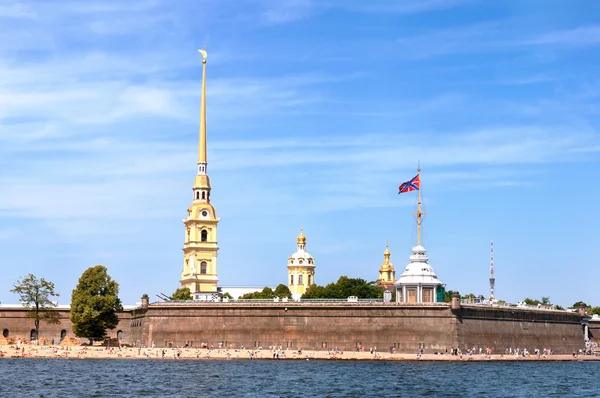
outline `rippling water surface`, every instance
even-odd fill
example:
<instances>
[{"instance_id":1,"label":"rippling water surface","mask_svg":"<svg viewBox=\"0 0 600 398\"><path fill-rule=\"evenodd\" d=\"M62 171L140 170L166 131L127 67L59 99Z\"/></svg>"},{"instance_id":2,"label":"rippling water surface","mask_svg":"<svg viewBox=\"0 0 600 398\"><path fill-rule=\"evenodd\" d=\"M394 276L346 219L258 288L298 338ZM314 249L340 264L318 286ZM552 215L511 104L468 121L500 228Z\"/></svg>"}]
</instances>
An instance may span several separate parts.
<instances>
[{"instance_id":1,"label":"rippling water surface","mask_svg":"<svg viewBox=\"0 0 600 398\"><path fill-rule=\"evenodd\" d=\"M1 359L0 364L0 397L7 397L133 396L178 397L207 396L278 396L285 397L308 396L347 397L374 396L489 397L600 397L600 362L511 362L495 363L487 362L455 363L411 362L275 361L221 361L101 360Z\"/></svg>"}]
</instances>

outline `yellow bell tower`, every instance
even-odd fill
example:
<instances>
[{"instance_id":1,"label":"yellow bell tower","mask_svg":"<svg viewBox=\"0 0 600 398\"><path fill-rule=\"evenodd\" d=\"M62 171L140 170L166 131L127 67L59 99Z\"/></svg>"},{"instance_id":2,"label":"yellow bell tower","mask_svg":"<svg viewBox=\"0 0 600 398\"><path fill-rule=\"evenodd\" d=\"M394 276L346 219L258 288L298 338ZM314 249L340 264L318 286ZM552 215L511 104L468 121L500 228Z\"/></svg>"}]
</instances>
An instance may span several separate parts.
<instances>
[{"instance_id":1,"label":"yellow bell tower","mask_svg":"<svg viewBox=\"0 0 600 398\"><path fill-rule=\"evenodd\" d=\"M182 287L188 287L195 300L212 300L218 298L217 287L218 280L217 273L217 225L220 219L216 217L215 209L210 202L211 185L207 172L207 145L206 122L206 63L207 55L205 51L199 50L203 58L202 63L202 85L200 115L200 123L197 172L192 189L193 193L192 203L183 222L185 226L184 261L180 282Z\"/></svg>"}]
</instances>

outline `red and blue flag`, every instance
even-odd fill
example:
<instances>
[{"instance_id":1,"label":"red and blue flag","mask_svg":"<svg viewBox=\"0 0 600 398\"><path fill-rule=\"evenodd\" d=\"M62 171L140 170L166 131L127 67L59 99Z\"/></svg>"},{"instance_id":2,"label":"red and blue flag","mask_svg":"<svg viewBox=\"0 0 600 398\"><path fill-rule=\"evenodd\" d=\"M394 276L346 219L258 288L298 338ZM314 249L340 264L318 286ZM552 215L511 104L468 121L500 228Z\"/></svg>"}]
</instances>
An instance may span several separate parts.
<instances>
[{"instance_id":1,"label":"red and blue flag","mask_svg":"<svg viewBox=\"0 0 600 398\"><path fill-rule=\"evenodd\" d=\"M418 175L413 178L403 183L399 186L399 190L398 194L414 191L420 189L420 175Z\"/></svg>"}]
</instances>

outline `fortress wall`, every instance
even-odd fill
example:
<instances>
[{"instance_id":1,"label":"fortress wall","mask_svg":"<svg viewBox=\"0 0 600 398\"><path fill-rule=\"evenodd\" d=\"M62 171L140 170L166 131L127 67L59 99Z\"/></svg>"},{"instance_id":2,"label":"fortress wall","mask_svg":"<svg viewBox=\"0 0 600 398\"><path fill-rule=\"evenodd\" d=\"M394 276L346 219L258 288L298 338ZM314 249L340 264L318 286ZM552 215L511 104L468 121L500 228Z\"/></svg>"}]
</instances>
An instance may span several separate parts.
<instances>
[{"instance_id":1,"label":"fortress wall","mask_svg":"<svg viewBox=\"0 0 600 398\"><path fill-rule=\"evenodd\" d=\"M595 321L589 321L589 333L591 341L598 343L600 343L600 321L593 320Z\"/></svg>"},{"instance_id":2,"label":"fortress wall","mask_svg":"<svg viewBox=\"0 0 600 398\"><path fill-rule=\"evenodd\" d=\"M526 348L531 354L534 349L552 348L556 354L569 354L573 351L583 347L583 331L580 318L577 313L510 308L474 306L463 305L457 313L457 324L460 348L465 349L474 347L491 348L495 354L504 353L506 348Z\"/></svg>"},{"instance_id":3,"label":"fortress wall","mask_svg":"<svg viewBox=\"0 0 600 398\"><path fill-rule=\"evenodd\" d=\"M35 328L33 319L27 317L28 309L20 307L0 307L0 334L7 328L9 333L9 337L22 337L29 341L31 330ZM60 341L61 331L66 330L68 337L76 337L72 330L72 323L70 319L70 309L57 309L56 311L60 314L60 318L61 323L56 325L52 324L48 324L43 321L40 322L40 338L44 337L50 340L54 339L57 343ZM126 339L130 333L130 320L132 316L131 312L122 312L118 314L119 320L119 325L113 330L107 330L108 337L116 338L118 330L122 330ZM81 342L87 342L84 338Z\"/></svg>"},{"instance_id":4,"label":"fortress wall","mask_svg":"<svg viewBox=\"0 0 600 398\"><path fill-rule=\"evenodd\" d=\"M362 344L368 350L371 345L377 346L379 352L386 352L393 346L400 352L416 352L422 343L427 354L457 346L463 349L474 347L491 347L494 353L503 353L506 347L526 347L531 353L536 348L553 348L556 353L569 353L583 347L583 331L580 318L577 313L463 305L460 309L451 311L449 304L421 305L386 303L203 303L150 305L147 312L139 310L119 313L120 323L114 330L107 331L110 337L115 338L119 330L123 330L125 343L149 346L153 340L159 347L171 340L180 347L188 340L196 347L202 342L218 347L218 343L248 348L280 345L284 347L327 350L337 347L342 350L354 350L357 344ZM18 307L0 307L0 332L8 328L11 337L21 336L28 339L34 324L26 315L28 310ZM61 309L61 325L40 324L40 336L59 341L61 329L67 330L67 336L74 336L68 310ZM600 322L590 322L590 330L596 342L600 334Z\"/></svg>"},{"instance_id":5,"label":"fortress wall","mask_svg":"<svg viewBox=\"0 0 600 398\"><path fill-rule=\"evenodd\" d=\"M243 303L199 303L184 305L151 305L146 315L143 338L144 344L149 345L154 341L157 346L164 346L166 342L172 340L175 345L182 345L187 341L191 341L194 347L199 347L201 342L218 347L219 341L225 346L232 344L237 348L267 347L273 345L298 349L326 349L355 350L356 344L363 344L368 351L370 346L376 346L379 352L388 351L390 347L396 347L399 352L416 352L420 344L424 345L428 353L449 348L456 344L455 319L447 304L418 306L376 303L276 303L247 304Z\"/></svg>"}]
</instances>

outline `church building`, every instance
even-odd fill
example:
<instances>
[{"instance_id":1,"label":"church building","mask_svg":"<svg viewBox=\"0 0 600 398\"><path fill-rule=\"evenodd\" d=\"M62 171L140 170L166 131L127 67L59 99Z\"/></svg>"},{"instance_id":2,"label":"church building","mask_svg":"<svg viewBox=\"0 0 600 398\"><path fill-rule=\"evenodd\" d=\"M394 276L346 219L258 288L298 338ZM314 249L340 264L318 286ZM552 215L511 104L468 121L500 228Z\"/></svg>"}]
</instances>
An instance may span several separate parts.
<instances>
[{"instance_id":1,"label":"church building","mask_svg":"<svg viewBox=\"0 0 600 398\"><path fill-rule=\"evenodd\" d=\"M306 237L301 229L300 233L297 238L297 251L290 256L288 260L288 286L294 300L300 299L301 297L311 285L315 283L314 279L315 269L314 259L306 250Z\"/></svg>"},{"instance_id":2,"label":"church building","mask_svg":"<svg viewBox=\"0 0 600 398\"><path fill-rule=\"evenodd\" d=\"M210 181L207 171L207 143L206 120L206 51L200 51L203 57L202 66L202 78L199 137L197 172L192 189L192 205L188 208L186 217L183 221L185 228L185 237L183 250L184 256L180 282L182 287L189 287L194 300L215 300L219 298L217 290L218 277L217 268L217 253L219 249L217 242L217 225L219 221L214 208L210 201L211 187Z\"/></svg>"}]
</instances>

